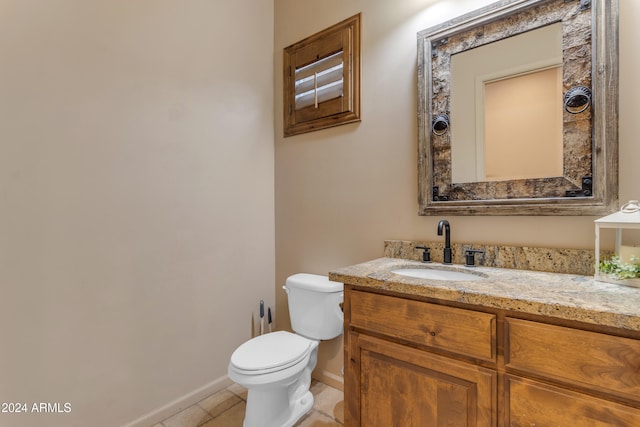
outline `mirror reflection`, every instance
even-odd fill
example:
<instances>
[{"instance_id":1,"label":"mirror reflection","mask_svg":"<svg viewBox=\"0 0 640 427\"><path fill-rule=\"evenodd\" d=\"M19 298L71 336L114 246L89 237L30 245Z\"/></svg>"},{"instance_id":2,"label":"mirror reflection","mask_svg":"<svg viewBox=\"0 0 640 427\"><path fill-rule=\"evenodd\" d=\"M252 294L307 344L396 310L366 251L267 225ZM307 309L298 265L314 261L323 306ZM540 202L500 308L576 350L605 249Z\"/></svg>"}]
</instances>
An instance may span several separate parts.
<instances>
[{"instance_id":1,"label":"mirror reflection","mask_svg":"<svg viewBox=\"0 0 640 427\"><path fill-rule=\"evenodd\" d=\"M563 176L563 135L562 84L562 23L556 23L535 30L452 55L451 60L451 120L454 124L451 129L452 182L457 183L552 177Z\"/></svg>"}]
</instances>

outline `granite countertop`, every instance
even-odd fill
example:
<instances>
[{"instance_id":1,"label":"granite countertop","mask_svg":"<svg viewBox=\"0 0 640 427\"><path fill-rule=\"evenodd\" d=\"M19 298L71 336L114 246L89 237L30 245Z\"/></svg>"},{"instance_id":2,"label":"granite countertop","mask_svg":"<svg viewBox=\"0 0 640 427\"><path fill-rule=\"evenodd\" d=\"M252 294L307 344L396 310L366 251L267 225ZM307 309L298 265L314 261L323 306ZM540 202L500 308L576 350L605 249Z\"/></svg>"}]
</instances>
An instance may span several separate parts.
<instances>
[{"instance_id":1,"label":"granite countertop","mask_svg":"<svg viewBox=\"0 0 640 427\"><path fill-rule=\"evenodd\" d=\"M374 290L381 290L409 296L419 296L525 313L542 315L600 325L640 331L640 289L597 281L591 276L484 267L465 267L461 265L448 265L444 268L486 275L486 279L475 281L446 281L416 278L395 274L390 271L399 268L437 268L443 265L436 263L429 264L397 258L380 258L371 261L335 270L328 274L331 280Z\"/></svg>"}]
</instances>

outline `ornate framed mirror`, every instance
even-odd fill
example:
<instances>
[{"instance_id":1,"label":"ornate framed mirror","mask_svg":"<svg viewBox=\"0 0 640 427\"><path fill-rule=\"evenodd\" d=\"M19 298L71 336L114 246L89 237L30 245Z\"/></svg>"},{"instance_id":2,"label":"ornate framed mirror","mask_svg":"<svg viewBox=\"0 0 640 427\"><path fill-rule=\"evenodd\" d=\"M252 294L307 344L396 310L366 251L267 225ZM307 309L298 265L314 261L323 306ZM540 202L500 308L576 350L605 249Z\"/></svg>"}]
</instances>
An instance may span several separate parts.
<instances>
[{"instance_id":1,"label":"ornate framed mirror","mask_svg":"<svg viewBox=\"0 0 640 427\"><path fill-rule=\"evenodd\" d=\"M418 198L420 216L434 213L496 215L600 215L616 210L618 201L618 0L503 0L418 33Z\"/></svg>"}]
</instances>

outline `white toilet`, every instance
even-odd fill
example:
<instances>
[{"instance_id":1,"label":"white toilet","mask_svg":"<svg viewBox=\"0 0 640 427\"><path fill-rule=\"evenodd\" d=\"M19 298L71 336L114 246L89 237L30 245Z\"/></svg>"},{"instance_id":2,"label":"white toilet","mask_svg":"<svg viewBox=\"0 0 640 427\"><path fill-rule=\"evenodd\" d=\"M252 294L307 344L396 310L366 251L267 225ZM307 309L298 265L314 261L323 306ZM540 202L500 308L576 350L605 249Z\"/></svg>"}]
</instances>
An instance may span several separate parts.
<instances>
[{"instance_id":1,"label":"white toilet","mask_svg":"<svg viewBox=\"0 0 640 427\"><path fill-rule=\"evenodd\" d=\"M311 374L316 364L319 340L333 339L343 332L343 315L340 305L343 301L343 284L331 281L325 276L301 273L289 277L283 287L287 293L290 317L292 328L296 333L278 331L253 338L238 347L232 355L227 374L232 380L248 389L247 405L243 427L290 427L312 408L314 400L310 390Z\"/></svg>"}]
</instances>

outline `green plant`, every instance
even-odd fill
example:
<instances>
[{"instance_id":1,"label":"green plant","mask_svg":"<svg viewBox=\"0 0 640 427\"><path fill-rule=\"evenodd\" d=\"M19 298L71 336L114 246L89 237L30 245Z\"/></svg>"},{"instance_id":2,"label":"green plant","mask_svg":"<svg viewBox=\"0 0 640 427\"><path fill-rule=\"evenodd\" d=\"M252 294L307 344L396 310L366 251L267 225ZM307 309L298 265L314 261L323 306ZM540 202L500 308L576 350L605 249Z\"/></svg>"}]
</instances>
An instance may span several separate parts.
<instances>
[{"instance_id":1,"label":"green plant","mask_svg":"<svg viewBox=\"0 0 640 427\"><path fill-rule=\"evenodd\" d=\"M600 262L599 271L602 273L611 275L620 280L638 278L640 277L640 260L632 256L630 259L630 263L623 263L617 255L613 255L610 260L604 260Z\"/></svg>"}]
</instances>

